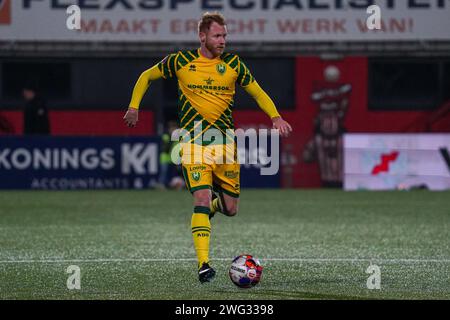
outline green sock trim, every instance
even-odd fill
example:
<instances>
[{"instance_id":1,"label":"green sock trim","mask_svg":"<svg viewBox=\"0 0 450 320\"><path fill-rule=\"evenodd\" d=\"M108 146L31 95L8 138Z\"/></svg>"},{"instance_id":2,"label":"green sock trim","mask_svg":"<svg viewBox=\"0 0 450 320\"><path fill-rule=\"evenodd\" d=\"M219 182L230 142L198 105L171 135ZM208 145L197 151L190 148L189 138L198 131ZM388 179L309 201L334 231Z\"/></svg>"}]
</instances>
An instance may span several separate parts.
<instances>
[{"instance_id":1,"label":"green sock trim","mask_svg":"<svg viewBox=\"0 0 450 320\"><path fill-rule=\"evenodd\" d=\"M192 231L193 234L199 232L203 232L209 234L211 234L211 231L208 229L197 229Z\"/></svg>"},{"instance_id":2,"label":"green sock trim","mask_svg":"<svg viewBox=\"0 0 450 320\"><path fill-rule=\"evenodd\" d=\"M195 226L190 228L193 230L198 228L202 228L211 229L211 227L209 226L202 225L200 226Z\"/></svg>"},{"instance_id":3,"label":"green sock trim","mask_svg":"<svg viewBox=\"0 0 450 320\"><path fill-rule=\"evenodd\" d=\"M194 214L199 213L208 214L209 216L210 212L210 208L209 207L201 206L195 206L194 209Z\"/></svg>"}]
</instances>

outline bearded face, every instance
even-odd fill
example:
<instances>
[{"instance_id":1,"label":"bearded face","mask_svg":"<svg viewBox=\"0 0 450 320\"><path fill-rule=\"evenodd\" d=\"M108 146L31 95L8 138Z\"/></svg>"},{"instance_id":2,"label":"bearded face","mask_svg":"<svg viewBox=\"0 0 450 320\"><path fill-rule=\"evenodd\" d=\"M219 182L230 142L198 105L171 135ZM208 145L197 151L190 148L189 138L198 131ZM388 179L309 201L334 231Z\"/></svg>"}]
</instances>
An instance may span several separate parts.
<instances>
[{"instance_id":1,"label":"bearded face","mask_svg":"<svg viewBox=\"0 0 450 320\"><path fill-rule=\"evenodd\" d=\"M208 31L205 33L202 32L200 35L201 40L204 44L208 51L211 52L214 57L220 56L225 50L227 31L226 26L222 26L215 22L213 22L210 27Z\"/></svg>"},{"instance_id":2,"label":"bearded face","mask_svg":"<svg viewBox=\"0 0 450 320\"><path fill-rule=\"evenodd\" d=\"M218 44L213 41L207 39L205 45L208 50L216 57L221 55L222 54L223 54L225 47L224 45Z\"/></svg>"}]
</instances>

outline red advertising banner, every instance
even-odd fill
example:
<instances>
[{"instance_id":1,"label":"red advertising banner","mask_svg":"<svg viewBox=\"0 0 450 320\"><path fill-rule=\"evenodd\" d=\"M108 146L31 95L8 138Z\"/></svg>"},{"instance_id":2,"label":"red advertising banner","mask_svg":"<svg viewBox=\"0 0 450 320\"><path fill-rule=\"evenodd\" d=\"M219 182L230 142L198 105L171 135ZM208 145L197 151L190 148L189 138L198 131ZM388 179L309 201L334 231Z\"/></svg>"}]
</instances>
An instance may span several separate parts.
<instances>
[{"instance_id":1,"label":"red advertising banner","mask_svg":"<svg viewBox=\"0 0 450 320\"><path fill-rule=\"evenodd\" d=\"M151 135L155 134L154 125L154 114L150 111L141 111L139 115L139 125L135 128L127 128L122 118L125 111L105 111L101 110L91 111L49 111L49 115L51 135L56 136L130 136ZM22 134L23 130L23 113L20 111L0 111L0 135Z\"/></svg>"}]
</instances>

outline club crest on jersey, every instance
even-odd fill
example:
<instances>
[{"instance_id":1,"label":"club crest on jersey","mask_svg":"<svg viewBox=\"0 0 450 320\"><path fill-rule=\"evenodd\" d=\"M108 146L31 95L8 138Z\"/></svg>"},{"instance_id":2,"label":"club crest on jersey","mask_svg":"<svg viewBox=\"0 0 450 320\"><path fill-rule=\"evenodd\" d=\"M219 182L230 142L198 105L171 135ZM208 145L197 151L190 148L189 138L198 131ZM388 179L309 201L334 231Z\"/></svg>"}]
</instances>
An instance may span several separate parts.
<instances>
[{"instance_id":1,"label":"club crest on jersey","mask_svg":"<svg viewBox=\"0 0 450 320\"><path fill-rule=\"evenodd\" d=\"M198 182L199 181L201 177L201 173L199 172L193 172L192 171L191 176L193 180Z\"/></svg>"},{"instance_id":2,"label":"club crest on jersey","mask_svg":"<svg viewBox=\"0 0 450 320\"><path fill-rule=\"evenodd\" d=\"M217 72L222 75L226 72L226 65L222 63L220 65L219 63L216 67Z\"/></svg>"}]
</instances>

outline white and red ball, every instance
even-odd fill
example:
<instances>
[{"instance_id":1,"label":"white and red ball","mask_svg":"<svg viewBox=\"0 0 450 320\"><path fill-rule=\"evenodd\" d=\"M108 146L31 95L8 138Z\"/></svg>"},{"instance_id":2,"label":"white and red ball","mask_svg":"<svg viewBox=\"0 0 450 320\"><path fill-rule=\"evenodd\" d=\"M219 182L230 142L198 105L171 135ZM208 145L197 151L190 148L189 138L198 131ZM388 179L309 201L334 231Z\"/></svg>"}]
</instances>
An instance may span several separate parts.
<instances>
[{"instance_id":1,"label":"white and red ball","mask_svg":"<svg viewBox=\"0 0 450 320\"><path fill-rule=\"evenodd\" d=\"M249 288L253 287L259 283L261 279L262 271L262 267L258 259L256 259L252 256L247 254L243 254L234 258L230 267L229 274L231 279L234 284L241 288Z\"/></svg>"}]
</instances>

